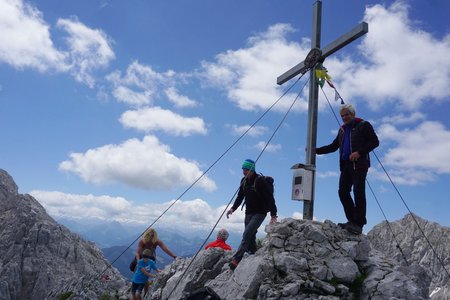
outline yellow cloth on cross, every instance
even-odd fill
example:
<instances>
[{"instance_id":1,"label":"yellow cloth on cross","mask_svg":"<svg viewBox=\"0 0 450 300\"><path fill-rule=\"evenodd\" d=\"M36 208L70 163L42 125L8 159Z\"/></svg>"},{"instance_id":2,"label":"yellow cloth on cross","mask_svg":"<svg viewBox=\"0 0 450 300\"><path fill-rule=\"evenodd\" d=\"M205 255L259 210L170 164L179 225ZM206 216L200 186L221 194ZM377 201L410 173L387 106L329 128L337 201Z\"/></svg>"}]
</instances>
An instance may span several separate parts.
<instances>
[{"instance_id":1,"label":"yellow cloth on cross","mask_svg":"<svg viewBox=\"0 0 450 300\"><path fill-rule=\"evenodd\" d=\"M320 79L331 80L331 75L330 77L327 73L327 70L325 69L316 69L316 77Z\"/></svg>"}]
</instances>

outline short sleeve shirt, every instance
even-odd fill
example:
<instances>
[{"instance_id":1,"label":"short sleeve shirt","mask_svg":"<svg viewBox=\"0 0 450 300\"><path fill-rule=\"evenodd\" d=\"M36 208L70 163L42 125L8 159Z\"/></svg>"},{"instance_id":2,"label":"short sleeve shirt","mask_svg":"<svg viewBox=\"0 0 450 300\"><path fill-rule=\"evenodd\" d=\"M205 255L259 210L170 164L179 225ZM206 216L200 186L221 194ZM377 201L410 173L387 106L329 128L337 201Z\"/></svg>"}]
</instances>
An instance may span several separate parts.
<instances>
[{"instance_id":1,"label":"short sleeve shirt","mask_svg":"<svg viewBox=\"0 0 450 300\"><path fill-rule=\"evenodd\" d=\"M149 259L146 263L143 259L139 259L137 266L136 271L133 275L132 280L132 282L140 284L141 283L145 283L148 281L149 277L142 272L141 269L144 268L148 271L152 270L150 269L157 270L156 264L155 264L153 260Z\"/></svg>"}]
</instances>

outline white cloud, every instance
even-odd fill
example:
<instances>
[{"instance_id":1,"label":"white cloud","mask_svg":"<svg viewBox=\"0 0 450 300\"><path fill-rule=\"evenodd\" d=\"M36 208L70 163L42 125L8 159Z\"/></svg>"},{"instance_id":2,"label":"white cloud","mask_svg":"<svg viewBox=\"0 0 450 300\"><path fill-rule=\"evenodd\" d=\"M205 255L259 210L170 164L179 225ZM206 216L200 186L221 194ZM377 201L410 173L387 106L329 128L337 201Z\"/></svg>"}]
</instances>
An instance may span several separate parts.
<instances>
[{"instance_id":1,"label":"white cloud","mask_svg":"<svg viewBox=\"0 0 450 300\"><path fill-rule=\"evenodd\" d=\"M388 164L401 167L420 168L431 170L438 173L450 173L450 162L448 158L448 153L450 153L450 131L445 128L440 122L427 121L420 124L416 129L406 129L401 131L389 126L382 127L380 133L385 139L392 139L399 143L397 147L388 151L385 156L385 160Z\"/></svg>"},{"instance_id":2,"label":"white cloud","mask_svg":"<svg viewBox=\"0 0 450 300\"><path fill-rule=\"evenodd\" d=\"M154 71L151 67L145 66L134 60L127 68L126 72L122 77L122 73L120 71L116 71L108 75L107 79L117 86L122 85L134 86L138 87L142 89L147 89L152 90L156 89L156 82L164 80L164 76L161 74Z\"/></svg>"},{"instance_id":3,"label":"white cloud","mask_svg":"<svg viewBox=\"0 0 450 300\"><path fill-rule=\"evenodd\" d=\"M99 196L95 196L91 194L87 195L68 194L55 191L48 191L34 190L29 193L38 200L52 217L69 217L82 219L85 218L95 218L105 220L123 221L126 216L129 215L129 211L134 211L133 204L121 197L113 197L105 195Z\"/></svg>"},{"instance_id":4,"label":"white cloud","mask_svg":"<svg viewBox=\"0 0 450 300\"><path fill-rule=\"evenodd\" d=\"M115 56L107 36L102 31L89 28L77 20L58 19L56 26L69 34L66 38L68 49L64 51L56 49L50 35L50 26L44 21L42 13L36 8L20 0L0 1L0 60L5 62L16 68L32 68L43 72L53 70L64 72L69 72L79 81L93 88L95 81L93 71L99 68L107 66Z\"/></svg>"},{"instance_id":5,"label":"white cloud","mask_svg":"<svg viewBox=\"0 0 450 300\"><path fill-rule=\"evenodd\" d=\"M114 89L113 94L114 97L121 102L128 104L132 106L136 106L139 107L145 105L150 104L151 100L152 92L147 90L142 92L136 92L125 86L118 86L118 87Z\"/></svg>"},{"instance_id":6,"label":"white cloud","mask_svg":"<svg viewBox=\"0 0 450 300\"><path fill-rule=\"evenodd\" d=\"M226 124L226 128L227 127L231 128L233 134L237 135L241 135L245 133L248 130L249 130L246 134L253 137L257 137L262 135L266 133L268 130L268 128L264 126L255 126L250 129L249 131L250 125L241 125L241 126L233 124Z\"/></svg>"},{"instance_id":7,"label":"white cloud","mask_svg":"<svg viewBox=\"0 0 450 300\"><path fill-rule=\"evenodd\" d=\"M293 212L292 214L292 218L295 219L302 220L303 218L303 213L301 212Z\"/></svg>"},{"instance_id":8,"label":"white cloud","mask_svg":"<svg viewBox=\"0 0 450 300\"><path fill-rule=\"evenodd\" d=\"M411 168L404 167L402 168L392 168L388 167L387 170L389 177L387 176L385 172L379 169L375 168L371 168L369 172L370 178L375 178L382 181L386 182L390 182L390 178L394 183L394 184L410 186L423 185L433 181L437 179L436 174L430 170Z\"/></svg>"},{"instance_id":9,"label":"white cloud","mask_svg":"<svg viewBox=\"0 0 450 300\"><path fill-rule=\"evenodd\" d=\"M169 146L160 143L158 139L154 136L146 136L142 141L137 139L130 139L119 145L112 144L89 150L84 153L70 153L70 159L62 162L59 166L59 170L75 173L87 182L95 184L108 184L118 182L134 187L150 190L159 190L170 189L182 186L187 186L191 184L204 173L199 168L197 162L178 157L171 153ZM216 190L216 186L214 182L205 175L196 185L208 191Z\"/></svg>"},{"instance_id":10,"label":"white cloud","mask_svg":"<svg viewBox=\"0 0 450 300\"><path fill-rule=\"evenodd\" d=\"M394 142L395 146L387 150L382 162L395 170L389 170L397 177L397 181L407 184L415 184L436 179L434 174L450 174L450 162L448 158L448 153L450 153L450 131L445 128L441 123L432 121L426 121L413 128L408 128L400 130L392 125L387 124L381 126L378 132L381 140Z\"/></svg>"},{"instance_id":11,"label":"white cloud","mask_svg":"<svg viewBox=\"0 0 450 300\"><path fill-rule=\"evenodd\" d=\"M416 122L425 120L427 118L426 117L423 113L419 112L414 112L410 114L405 114L401 113L394 116L387 116L382 119L382 123L386 123L405 124L416 123Z\"/></svg>"},{"instance_id":12,"label":"white cloud","mask_svg":"<svg viewBox=\"0 0 450 300\"><path fill-rule=\"evenodd\" d=\"M115 54L111 48L109 40L105 33L99 30L89 28L77 20L59 19L57 23L57 26L65 30L70 36L66 38L70 51L70 55L72 62L72 68L71 72L74 76L76 80L84 83L91 87L93 87L95 80L91 73L96 69L108 66L109 62L115 58Z\"/></svg>"},{"instance_id":13,"label":"white cloud","mask_svg":"<svg viewBox=\"0 0 450 300\"><path fill-rule=\"evenodd\" d=\"M146 132L160 130L175 135L188 136L192 134L206 134L207 132L204 122L201 118L195 117L189 118L183 117L168 110L163 109L159 107L149 107L131 111L127 111L120 116L120 121L124 126L137 129Z\"/></svg>"},{"instance_id":14,"label":"white cloud","mask_svg":"<svg viewBox=\"0 0 450 300\"><path fill-rule=\"evenodd\" d=\"M65 62L67 54L59 51L55 48L50 36L49 27L43 19L42 13L31 5L27 4L20 0L10 0L8 1L0 1L0 60L16 68L33 68L42 72L51 69L61 71L65 71L70 68Z\"/></svg>"},{"instance_id":15,"label":"white cloud","mask_svg":"<svg viewBox=\"0 0 450 300\"><path fill-rule=\"evenodd\" d=\"M161 220L161 224L170 227L177 223L183 223L176 226L182 230L186 230L186 228L200 229L204 230L207 229L211 229L225 209L225 204L216 208L211 207L208 203L200 199L195 199L190 201L181 201L176 203L172 208L169 215L165 216L165 220ZM227 220L226 215L223 216L218 226L227 228L230 231L242 231L245 217L244 211L238 210Z\"/></svg>"},{"instance_id":16,"label":"white cloud","mask_svg":"<svg viewBox=\"0 0 450 300\"><path fill-rule=\"evenodd\" d=\"M110 222L115 221L122 223L147 225L155 220L171 205L172 206L157 223L158 227L165 227L174 230L181 230L182 232L189 228L193 230L210 230L219 218L225 209L225 204L216 208L211 207L207 202L201 199L196 199L184 201L180 200L173 204L174 200L161 203L138 204L121 197L68 194L56 191L44 191L36 190L29 193L38 200L52 217L57 218L66 218L86 220L92 219L103 220ZM228 220L224 214L218 226L226 228L230 231L242 231L245 216L243 211L237 210ZM129 213L133 210L133 214Z\"/></svg>"},{"instance_id":17,"label":"white cloud","mask_svg":"<svg viewBox=\"0 0 450 300\"><path fill-rule=\"evenodd\" d=\"M176 89L175 87L169 87L165 92L166 95L169 101L173 103L176 107L193 107L197 106L197 102L193 100L186 96L180 95Z\"/></svg>"},{"instance_id":18,"label":"white cloud","mask_svg":"<svg viewBox=\"0 0 450 300\"><path fill-rule=\"evenodd\" d=\"M267 142L265 141L260 141L254 146L258 149L262 151L265 147L265 151L274 153L280 151L282 148L283 147L279 144L273 144L271 143L266 146Z\"/></svg>"},{"instance_id":19,"label":"white cloud","mask_svg":"<svg viewBox=\"0 0 450 300\"><path fill-rule=\"evenodd\" d=\"M381 5L375 5L366 9L364 20L369 23L369 33L365 35L360 49L367 60L368 64L357 63L348 59L344 63L344 72L334 72L337 76L338 85L346 96L353 99L363 97L373 109L388 103L394 104L403 109L413 110L432 100L437 101L448 101L450 94L448 83L450 79L450 60L448 56L450 49L450 34L440 39L435 37L417 27L416 23L411 22L408 15L408 5L402 1L398 1L387 8Z\"/></svg>"},{"instance_id":20,"label":"white cloud","mask_svg":"<svg viewBox=\"0 0 450 300\"><path fill-rule=\"evenodd\" d=\"M308 40L304 40L300 46L298 43L289 43L284 36L293 31L292 26L285 24L277 24L272 26L265 32L249 39L249 47L233 51L229 50L216 56L216 62L202 62L203 71L202 75L203 81L226 90L229 99L233 102L240 108L244 110L251 110L266 109L274 103L281 95L280 89L276 83L276 77L280 75L305 58L310 48ZM284 110L289 107L290 102L282 101L274 108L278 110ZM301 109L305 111L307 108L307 101L300 99L301 104L296 106L297 109Z\"/></svg>"},{"instance_id":21,"label":"white cloud","mask_svg":"<svg viewBox=\"0 0 450 300\"><path fill-rule=\"evenodd\" d=\"M156 97L159 95L159 90L164 89L168 86L174 86L174 77L183 77L183 75L179 75L171 70L164 73L159 73L155 71L149 66L143 65L136 61L133 61L127 68L125 74L119 71L114 71L105 78L112 83L114 87L114 96L120 101L133 106L141 106L150 103Z\"/></svg>"}]
</instances>

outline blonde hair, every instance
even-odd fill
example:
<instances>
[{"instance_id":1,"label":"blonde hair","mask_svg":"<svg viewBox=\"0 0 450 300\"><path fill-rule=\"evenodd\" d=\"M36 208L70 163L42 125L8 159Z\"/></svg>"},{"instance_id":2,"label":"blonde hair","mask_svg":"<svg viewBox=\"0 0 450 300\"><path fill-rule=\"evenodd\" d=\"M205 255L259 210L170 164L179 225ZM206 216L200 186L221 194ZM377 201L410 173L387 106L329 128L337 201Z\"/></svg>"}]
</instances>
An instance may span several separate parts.
<instances>
[{"instance_id":1,"label":"blonde hair","mask_svg":"<svg viewBox=\"0 0 450 300\"><path fill-rule=\"evenodd\" d=\"M146 243L152 242L150 243L154 244L158 240L158 236L156 230L152 228L148 228L150 229L147 229L143 236L143 241Z\"/></svg>"}]
</instances>

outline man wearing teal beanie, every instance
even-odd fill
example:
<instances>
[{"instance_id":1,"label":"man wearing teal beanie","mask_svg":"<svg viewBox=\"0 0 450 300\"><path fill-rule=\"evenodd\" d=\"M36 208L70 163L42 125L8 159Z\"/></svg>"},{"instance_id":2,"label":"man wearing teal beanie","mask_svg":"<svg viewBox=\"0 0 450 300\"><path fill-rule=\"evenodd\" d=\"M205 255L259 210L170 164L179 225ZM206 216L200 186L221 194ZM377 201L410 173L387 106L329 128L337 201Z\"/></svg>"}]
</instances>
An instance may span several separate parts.
<instances>
[{"instance_id":1,"label":"man wearing teal beanie","mask_svg":"<svg viewBox=\"0 0 450 300\"><path fill-rule=\"evenodd\" d=\"M256 242L256 232L263 222L268 212L270 211L271 215L270 225L277 221L277 209L273 193L273 189L268 186L269 184L264 178L255 172L255 161L247 158L242 164L242 168L244 177L241 180L239 191L234 203L232 207L227 212L227 218L239 207L245 198L246 209L245 212L245 227L241 243L238 249L234 255L229 265L232 270L235 269L246 252L253 254L257 251Z\"/></svg>"},{"instance_id":2,"label":"man wearing teal beanie","mask_svg":"<svg viewBox=\"0 0 450 300\"><path fill-rule=\"evenodd\" d=\"M250 159L246 159L243 163L242 165L242 169L245 170L249 170L253 172L255 172L255 163L254 161Z\"/></svg>"}]
</instances>

